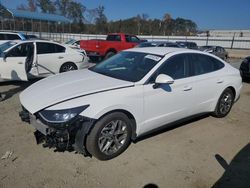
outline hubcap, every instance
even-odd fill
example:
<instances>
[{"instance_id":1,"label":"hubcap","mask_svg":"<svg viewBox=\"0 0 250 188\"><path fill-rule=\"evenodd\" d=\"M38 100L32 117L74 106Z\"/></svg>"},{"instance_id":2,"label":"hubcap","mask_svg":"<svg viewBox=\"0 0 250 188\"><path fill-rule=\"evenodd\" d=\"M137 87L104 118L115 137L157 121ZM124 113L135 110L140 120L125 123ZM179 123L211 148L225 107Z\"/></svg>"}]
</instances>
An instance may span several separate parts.
<instances>
[{"instance_id":1,"label":"hubcap","mask_svg":"<svg viewBox=\"0 0 250 188\"><path fill-rule=\"evenodd\" d=\"M225 93L221 99L220 104L220 111L223 115L224 114L228 113L232 105L232 95L229 93Z\"/></svg>"},{"instance_id":2,"label":"hubcap","mask_svg":"<svg viewBox=\"0 0 250 188\"><path fill-rule=\"evenodd\" d=\"M98 145L101 152L107 155L111 155L117 152L125 143L128 135L127 126L125 122L121 120L114 120L110 122L101 130L98 141Z\"/></svg>"}]
</instances>

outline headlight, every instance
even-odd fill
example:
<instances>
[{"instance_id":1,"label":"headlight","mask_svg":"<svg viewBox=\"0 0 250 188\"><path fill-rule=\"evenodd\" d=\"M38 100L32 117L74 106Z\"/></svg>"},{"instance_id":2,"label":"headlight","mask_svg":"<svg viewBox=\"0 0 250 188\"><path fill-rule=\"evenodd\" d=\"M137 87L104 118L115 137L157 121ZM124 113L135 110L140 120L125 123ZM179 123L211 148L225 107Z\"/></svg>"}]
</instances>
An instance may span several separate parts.
<instances>
[{"instance_id":1,"label":"headlight","mask_svg":"<svg viewBox=\"0 0 250 188\"><path fill-rule=\"evenodd\" d=\"M57 110L44 110L40 112L39 113L40 116L46 121L50 123L62 123L66 122L70 120L78 115L87 108L90 106L88 105L83 106L69 109Z\"/></svg>"}]
</instances>

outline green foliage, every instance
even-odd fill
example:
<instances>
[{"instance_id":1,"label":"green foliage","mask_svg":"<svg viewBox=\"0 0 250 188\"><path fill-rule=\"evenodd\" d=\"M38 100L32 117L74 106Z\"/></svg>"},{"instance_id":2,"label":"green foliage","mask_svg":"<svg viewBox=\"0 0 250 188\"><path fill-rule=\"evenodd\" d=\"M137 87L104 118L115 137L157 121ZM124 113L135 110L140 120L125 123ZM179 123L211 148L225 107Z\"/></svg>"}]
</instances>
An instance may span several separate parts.
<instances>
[{"instance_id":1,"label":"green foliage","mask_svg":"<svg viewBox=\"0 0 250 188\"><path fill-rule=\"evenodd\" d=\"M81 23L81 25L84 21L84 17L83 14L87 8L80 3L70 0L58 0L54 3L57 5L58 12L62 15L70 19L75 23Z\"/></svg>"},{"instance_id":2,"label":"green foliage","mask_svg":"<svg viewBox=\"0 0 250 188\"><path fill-rule=\"evenodd\" d=\"M107 22L107 18L104 13L105 8L103 7L105 6L99 6L96 10L97 15L95 19L96 28L99 33L106 33L108 32L107 25L108 27Z\"/></svg>"},{"instance_id":3,"label":"green foliage","mask_svg":"<svg viewBox=\"0 0 250 188\"><path fill-rule=\"evenodd\" d=\"M123 20L116 21L110 22L108 23L109 27L109 32L123 32L135 34L146 35L192 35L196 34L197 26L193 21L181 18L173 19L172 18L168 16L167 19L160 20L158 19L142 19L142 16L138 16L131 18ZM166 18L165 15L164 18Z\"/></svg>"},{"instance_id":4,"label":"green foliage","mask_svg":"<svg viewBox=\"0 0 250 188\"><path fill-rule=\"evenodd\" d=\"M56 8L54 2L50 0L37 0L37 5L41 10L41 12L46 13L54 13L56 12Z\"/></svg>"}]
</instances>

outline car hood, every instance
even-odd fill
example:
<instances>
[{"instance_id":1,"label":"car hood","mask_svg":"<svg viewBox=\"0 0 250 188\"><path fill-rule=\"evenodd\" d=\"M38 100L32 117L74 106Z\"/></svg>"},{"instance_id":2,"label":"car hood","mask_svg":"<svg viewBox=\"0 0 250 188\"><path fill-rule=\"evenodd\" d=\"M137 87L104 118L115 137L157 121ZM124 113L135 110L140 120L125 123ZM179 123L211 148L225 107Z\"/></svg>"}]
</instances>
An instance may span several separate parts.
<instances>
[{"instance_id":1,"label":"car hood","mask_svg":"<svg viewBox=\"0 0 250 188\"><path fill-rule=\"evenodd\" d=\"M21 103L29 112L33 114L43 109L48 107L70 99L99 92L103 92L109 90L117 89L125 87L133 86L134 83L113 78L103 75L94 72L87 69L84 70L74 71L56 75L42 80L35 83L23 91L20 95L20 99Z\"/></svg>"}]
</instances>

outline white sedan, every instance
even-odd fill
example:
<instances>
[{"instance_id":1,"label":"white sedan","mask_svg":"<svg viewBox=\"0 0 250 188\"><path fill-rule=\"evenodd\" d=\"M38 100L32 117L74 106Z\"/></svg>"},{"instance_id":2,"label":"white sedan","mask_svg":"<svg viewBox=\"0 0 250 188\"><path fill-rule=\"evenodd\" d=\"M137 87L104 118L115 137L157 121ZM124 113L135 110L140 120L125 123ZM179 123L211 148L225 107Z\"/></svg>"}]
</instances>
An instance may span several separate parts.
<instances>
[{"instance_id":1,"label":"white sedan","mask_svg":"<svg viewBox=\"0 0 250 188\"><path fill-rule=\"evenodd\" d=\"M11 41L4 43L0 45L0 79L9 80L26 80L32 77L44 77L53 74L74 70L80 69L88 67L88 62L89 58L83 53L75 49L62 45L58 43L49 41L41 40L28 40L26 41Z\"/></svg>"},{"instance_id":2,"label":"white sedan","mask_svg":"<svg viewBox=\"0 0 250 188\"><path fill-rule=\"evenodd\" d=\"M59 150L75 150L86 155L92 155L101 160L109 160L119 155L129 146L130 142L142 135L165 125L204 113L210 113L216 117L224 117L229 113L232 106L239 97L242 86L240 72L227 63L211 54L187 49L153 47L155 48L135 48L124 51L91 68L80 71L70 72L45 79L32 85L21 93L20 98L23 110L20 114L23 121L29 122L35 127L37 140L46 142L44 146L55 147Z\"/></svg>"}]
</instances>

